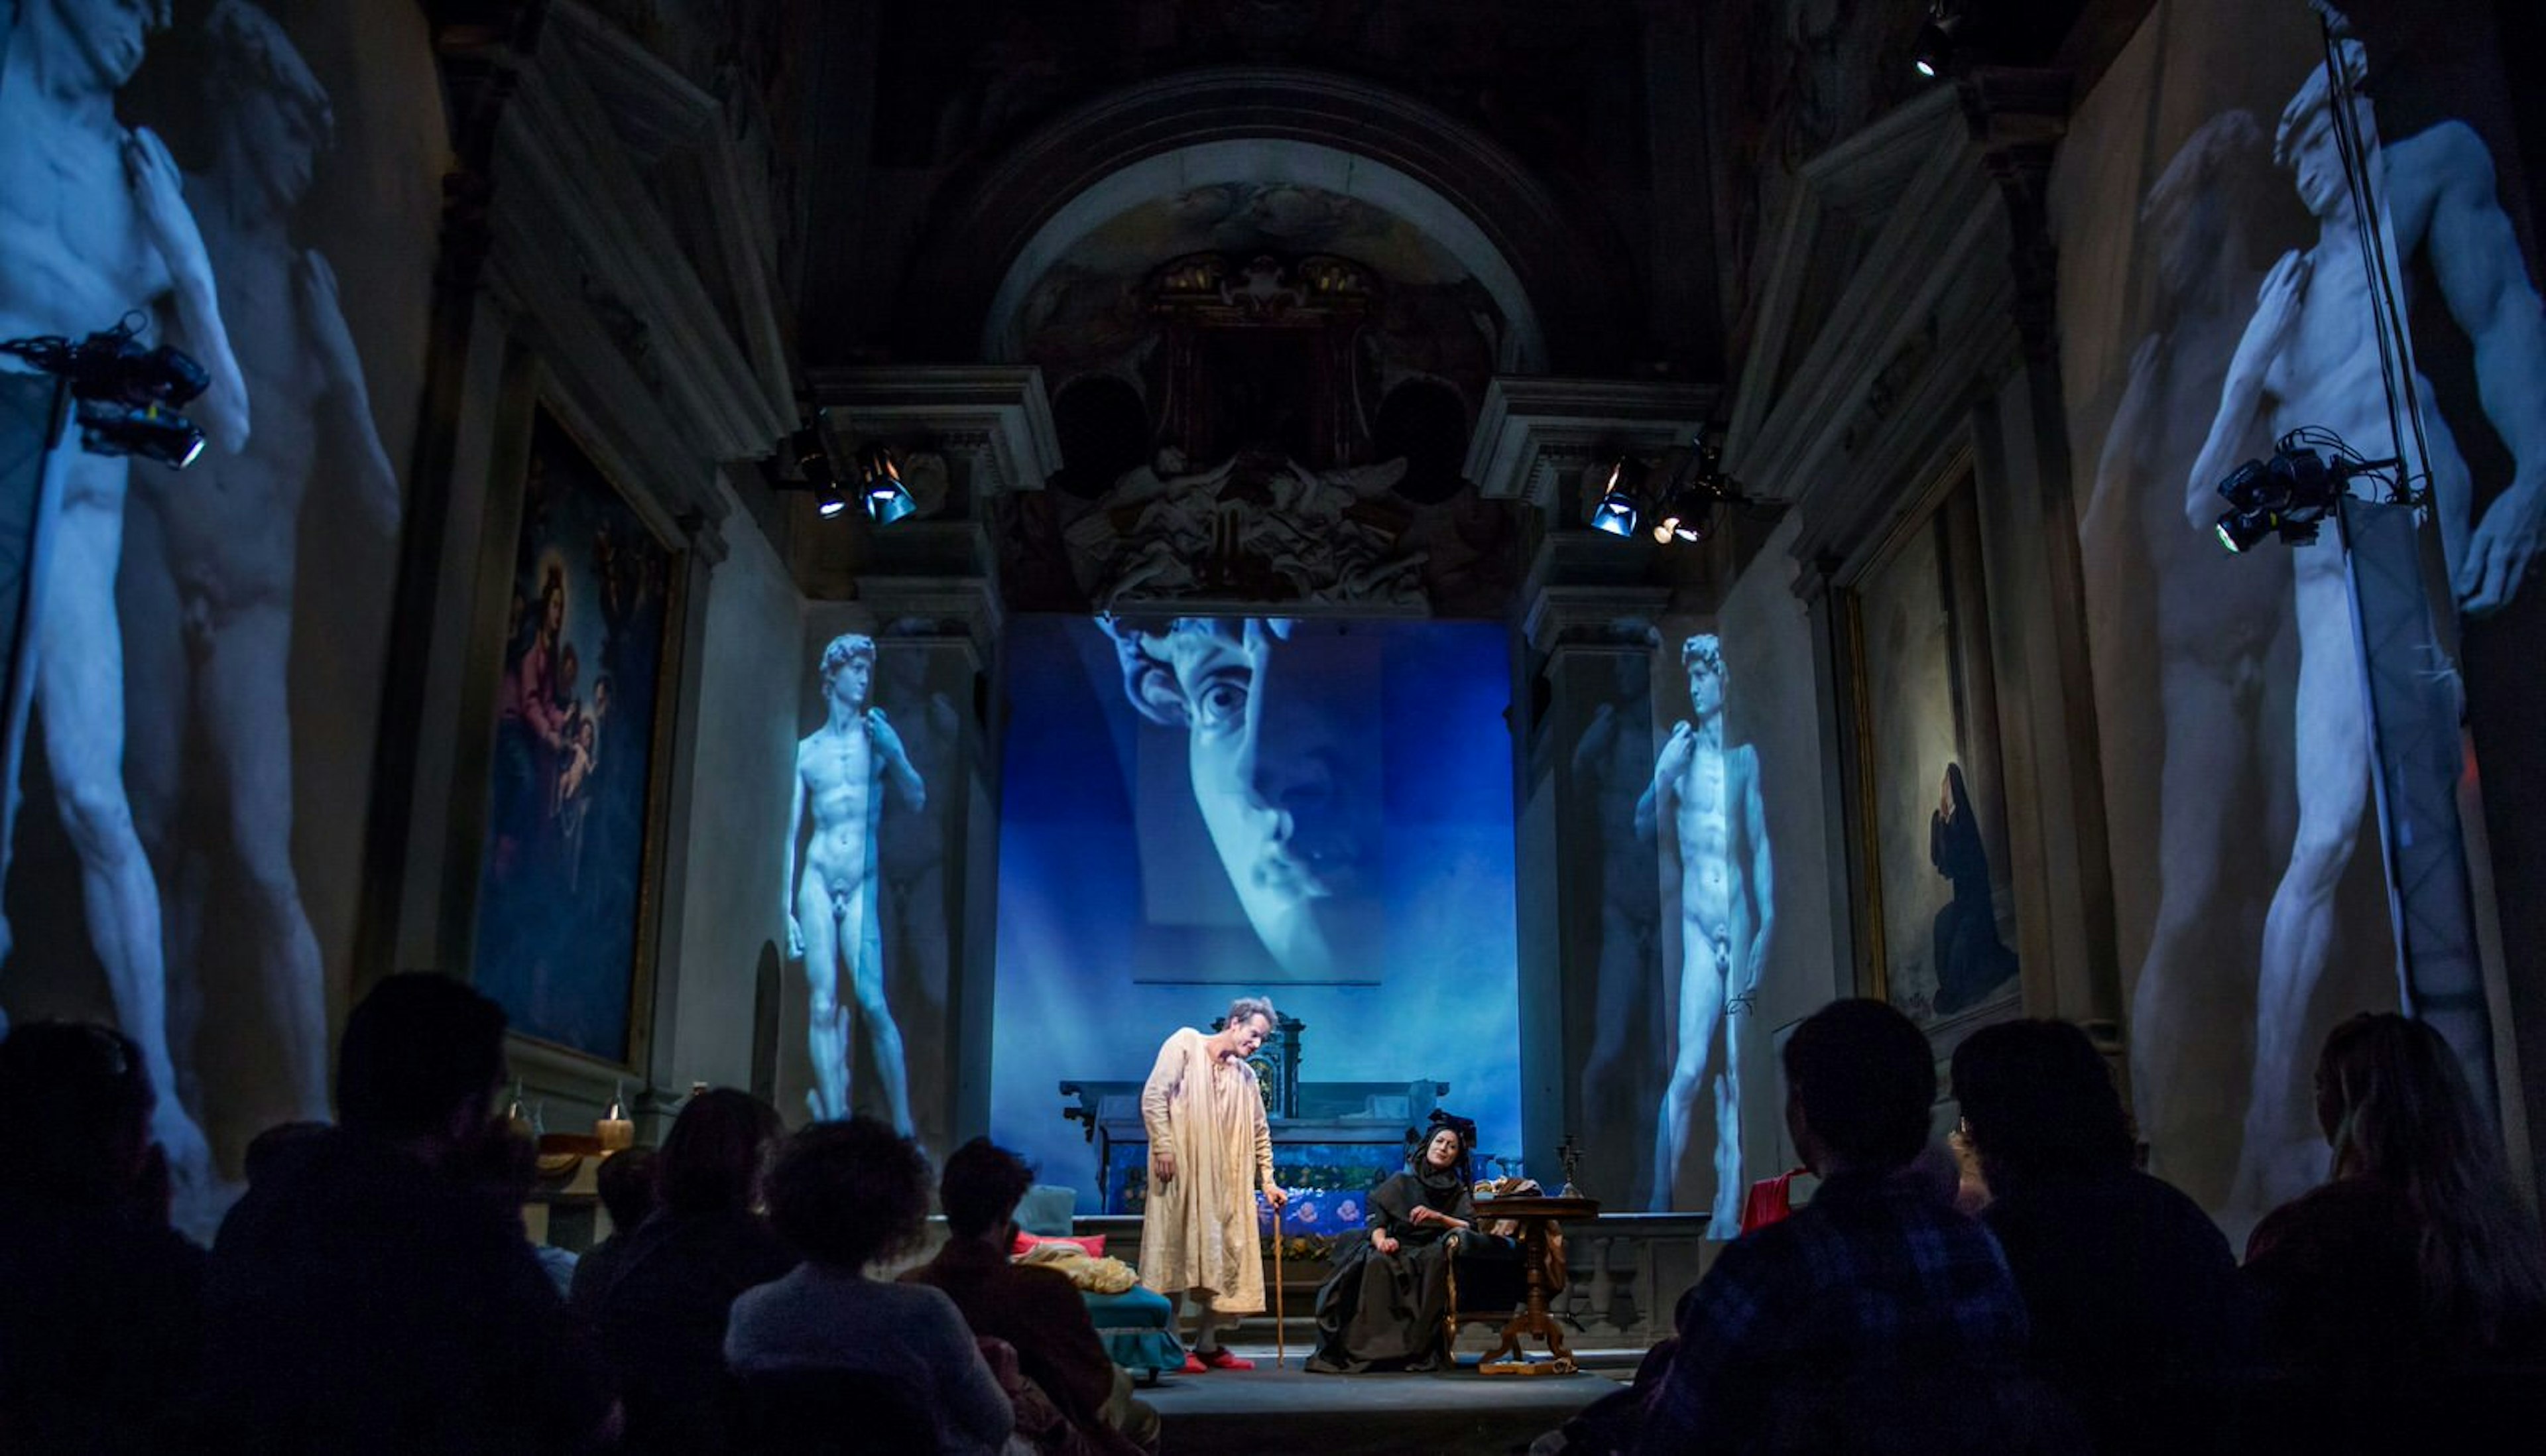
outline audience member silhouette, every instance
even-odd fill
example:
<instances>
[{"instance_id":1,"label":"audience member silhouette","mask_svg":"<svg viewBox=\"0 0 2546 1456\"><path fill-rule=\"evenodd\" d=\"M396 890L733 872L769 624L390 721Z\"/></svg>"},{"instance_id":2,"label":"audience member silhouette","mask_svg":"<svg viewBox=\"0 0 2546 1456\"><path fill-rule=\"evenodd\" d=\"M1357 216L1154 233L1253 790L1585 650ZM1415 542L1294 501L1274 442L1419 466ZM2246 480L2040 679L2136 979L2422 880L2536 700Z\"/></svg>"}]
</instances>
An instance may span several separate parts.
<instances>
[{"instance_id":1,"label":"audience member silhouette","mask_svg":"<svg viewBox=\"0 0 2546 1456\"><path fill-rule=\"evenodd\" d=\"M627 1419L624 1449L635 1452L711 1453L726 1451L731 1424L721 1350L735 1297L792 1270L798 1259L757 1211L768 1167L784 1129L770 1105L740 1090L719 1087L690 1098L666 1137L654 1172L661 1208L623 1241L623 1250L599 1277L578 1280L574 1305L591 1319L625 1393Z\"/></svg>"},{"instance_id":2,"label":"audience member silhouette","mask_svg":"<svg viewBox=\"0 0 2546 1456\"><path fill-rule=\"evenodd\" d=\"M325 1135L332 1131L333 1124L317 1121L294 1121L271 1126L252 1137L244 1153L244 1171L248 1182L252 1185L272 1177L283 1167L313 1147L322 1146Z\"/></svg>"},{"instance_id":3,"label":"audience member silhouette","mask_svg":"<svg viewBox=\"0 0 2546 1456\"><path fill-rule=\"evenodd\" d=\"M204 1254L169 1228L169 1168L149 1130L155 1098L140 1053L128 1038L102 1026L56 1022L22 1022L0 1045L0 1447L14 1452L122 1453L169 1450L181 1431L176 1415L193 1391L199 1367Z\"/></svg>"},{"instance_id":4,"label":"audience member silhouette","mask_svg":"<svg viewBox=\"0 0 2546 1456\"><path fill-rule=\"evenodd\" d=\"M2246 1269L2263 1295L2267 1348L2286 1367L2313 1376L2439 1370L2537 1356L2546 1330L2546 1242L2512 1187L2500 1144L2446 1042L2427 1025L2391 1012L2352 1016L2328 1035L2315 1074L2317 1118L2333 1151L2332 1180L2267 1216L2249 1239Z\"/></svg>"},{"instance_id":5,"label":"audience member silhouette","mask_svg":"<svg viewBox=\"0 0 2546 1456\"><path fill-rule=\"evenodd\" d=\"M652 1148L630 1148L605 1158L595 1176L597 1198L610 1221L612 1233L581 1255L569 1297L570 1303L579 1303L603 1282L615 1277L616 1267L632 1243L636 1234L658 1207L656 1179L657 1153Z\"/></svg>"},{"instance_id":6,"label":"audience member silhouette","mask_svg":"<svg viewBox=\"0 0 2546 1456\"><path fill-rule=\"evenodd\" d=\"M510 1162L493 1110L504 1073L504 1014L494 1002L447 977L407 973L382 980L350 1013L339 1048L336 1089L341 1128L307 1136L264 1169L223 1223L209 1264L206 1318L206 1437L213 1449L275 1453L552 1453L584 1450L615 1438L619 1415L592 1342L554 1291L525 1237L518 1208L493 1195L489 1172Z\"/></svg>"},{"instance_id":7,"label":"audience member silhouette","mask_svg":"<svg viewBox=\"0 0 2546 1456\"><path fill-rule=\"evenodd\" d=\"M1955 1210L1912 1165L1927 1142L1936 1075L1927 1040L1904 1014L1883 1001L1847 998L1827 1005L1800 1024L1784 1049L1788 1130L1822 1185L1804 1209L1728 1246L1677 1307L1677 1346L1645 1405L1637 1451L2067 1449L2083 1444L2064 1413L2020 1373L2028 1327L2020 1298L1995 1242L1980 1224Z\"/></svg>"},{"instance_id":8,"label":"audience member silhouette","mask_svg":"<svg viewBox=\"0 0 2546 1456\"><path fill-rule=\"evenodd\" d=\"M868 1265L915 1243L926 1214L929 1167L917 1145L873 1118L807 1125L790 1140L769 1179L769 1215L778 1232L806 1260L794 1272L743 1294L734 1304L723 1347L727 1364L745 1382L808 1370L877 1377L903 1409L925 1412L943 1456L995 1456L1015 1428L1014 1410L954 1303L938 1288L870 1279Z\"/></svg>"},{"instance_id":9,"label":"audience member silhouette","mask_svg":"<svg viewBox=\"0 0 2546 1456\"><path fill-rule=\"evenodd\" d=\"M1036 1384L1093 1452L1130 1455L1154 1448L1159 1424L1155 1411L1133 1398L1130 1379L1108 1356L1079 1292L1067 1276L1055 1269L1012 1263L1016 1207L1032 1185L1032 1169L1012 1153L978 1137L951 1154L940 1180L939 1203L948 1224L949 1241L930 1262L902 1275L903 1282L930 1286L947 1293L975 1334L1004 1340L1016 1350L1022 1376Z\"/></svg>"},{"instance_id":10,"label":"audience member silhouette","mask_svg":"<svg viewBox=\"0 0 2546 1456\"><path fill-rule=\"evenodd\" d=\"M508 1121L494 1125L486 1136L472 1141L447 1169L478 1195L500 1220L517 1223L539 1184L539 1148L530 1133ZM535 1259L560 1299L567 1297L579 1259L573 1250L541 1241L531 1245Z\"/></svg>"},{"instance_id":11,"label":"audience member silhouette","mask_svg":"<svg viewBox=\"0 0 2546 1456\"><path fill-rule=\"evenodd\" d=\"M2036 1368L2083 1414L2104 1444L2148 1444L2143 1438L2172 1428L2151 1413L2197 1414L2253 1358L2254 1303L2218 1227L2184 1193L2133 1167L2134 1145L2117 1089L2101 1056L2079 1027L2055 1020L2018 1020L1987 1026L1959 1044L1952 1059L1952 1085L1991 1199L1981 1220L1996 1237L2027 1307Z\"/></svg>"}]
</instances>

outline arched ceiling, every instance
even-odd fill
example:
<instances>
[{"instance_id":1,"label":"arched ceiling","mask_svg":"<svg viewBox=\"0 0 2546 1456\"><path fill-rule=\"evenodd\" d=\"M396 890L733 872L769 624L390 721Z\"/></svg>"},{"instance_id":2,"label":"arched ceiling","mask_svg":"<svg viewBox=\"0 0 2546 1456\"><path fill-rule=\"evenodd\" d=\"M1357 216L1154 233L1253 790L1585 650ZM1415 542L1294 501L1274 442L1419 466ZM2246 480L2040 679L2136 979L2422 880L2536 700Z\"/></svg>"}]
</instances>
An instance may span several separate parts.
<instances>
[{"instance_id":1,"label":"arched ceiling","mask_svg":"<svg viewBox=\"0 0 2546 1456\"><path fill-rule=\"evenodd\" d=\"M1330 254L1350 258L1400 290L1465 291L1482 297L1465 311L1477 315L1489 371L1534 372L1546 369L1546 344L1535 307L1511 264L1469 216L1436 190L1395 168L1327 145L1305 141L1248 139L1205 142L1145 158L1101 178L1055 212L1015 254L983 318L980 347L987 360L1020 363L1039 356L1038 339L1064 318L1083 324L1089 308L1110 308L1156 266L1186 254L1213 252L1236 256Z\"/></svg>"},{"instance_id":2,"label":"arched ceiling","mask_svg":"<svg viewBox=\"0 0 2546 1456\"><path fill-rule=\"evenodd\" d=\"M1289 226L1291 204L1322 208L1320 193L1348 206L1329 210L1342 233L1389 250L1400 267L1456 268L1490 297L1509 334L1498 368L1598 373L1633 337L1633 269L1615 232L1564 204L1528 166L1479 131L1402 94L1360 79L1286 67L1248 66L1187 71L1126 87L1078 108L969 167L940 190L900 301L899 351L906 358L1010 357L1020 344L1015 324L1038 283L1082 244L1119 247L1148 229L1161 241L1185 225L1179 214L1231 187L1273 201L1255 213L1256 225ZM1385 258L1355 259L1390 274Z\"/></svg>"}]
</instances>

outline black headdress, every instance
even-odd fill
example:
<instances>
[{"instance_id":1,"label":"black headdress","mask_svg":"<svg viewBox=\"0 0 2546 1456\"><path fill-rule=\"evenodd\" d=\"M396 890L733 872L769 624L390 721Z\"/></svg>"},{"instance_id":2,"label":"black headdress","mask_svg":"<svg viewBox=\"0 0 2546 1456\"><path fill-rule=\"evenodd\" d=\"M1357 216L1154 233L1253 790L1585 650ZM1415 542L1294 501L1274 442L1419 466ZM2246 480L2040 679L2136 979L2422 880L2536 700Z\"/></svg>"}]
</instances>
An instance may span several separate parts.
<instances>
[{"instance_id":1,"label":"black headdress","mask_svg":"<svg viewBox=\"0 0 2546 1456\"><path fill-rule=\"evenodd\" d=\"M1429 1114L1427 1128L1409 1151L1409 1165L1417 1179L1428 1183L1454 1178L1460 1186L1467 1186L1474 1181L1472 1157L1478 1139L1475 1121L1435 1108ZM1445 1127L1454 1132L1460 1140L1459 1157L1447 1174L1437 1173L1430 1167L1425 1153L1434 1137Z\"/></svg>"}]
</instances>

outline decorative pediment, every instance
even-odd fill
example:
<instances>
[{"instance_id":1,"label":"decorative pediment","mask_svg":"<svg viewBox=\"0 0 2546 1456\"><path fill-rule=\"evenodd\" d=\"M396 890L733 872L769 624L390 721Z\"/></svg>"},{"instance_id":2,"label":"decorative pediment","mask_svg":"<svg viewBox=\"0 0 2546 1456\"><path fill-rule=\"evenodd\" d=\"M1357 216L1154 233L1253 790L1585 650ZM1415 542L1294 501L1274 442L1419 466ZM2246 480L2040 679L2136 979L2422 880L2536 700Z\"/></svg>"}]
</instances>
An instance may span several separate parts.
<instances>
[{"instance_id":1,"label":"decorative pediment","mask_svg":"<svg viewBox=\"0 0 2546 1456\"><path fill-rule=\"evenodd\" d=\"M1029 365L957 366L860 366L813 371L808 382L832 428L843 436L889 442L898 450L916 449L941 456L961 472L952 484L968 502L1018 491L1038 491L1062 463L1040 368Z\"/></svg>"},{"instance_id":2,"label":"decorative pediment","mask_svg":"<svg viewBox=\"0 0 2546 1456\"><path fill-rule=\"evenodd\" d=\"M1713 385L1643 381L1581 380L1507 375L1491 382L1468 454L1464 473L1487 497L1517 497L1545 511L1557 507L1564 482L1600 459L1623 455L1657 456L1667 449L1687 446L1718 404L1720 391Z\"/></svg>"},{"instance_id":3,"label":"decorative pediment","mask_svg":"<svg viewBox=\"0 0 2546 1456\"><path fill-rule=\"evenodd\" d=\"M1795 552L1808 557L1862 532L1868 513L1880 511L1910 467L1964 413L1977 384L2017 355L2007 216L1990 163L1951 87L1938 87L1809 162L1770 256L1775 259L1732 415L1726 458L1754 493L1810 506Z\"/></svg>"},{"instance_id":4,"label":"decorative pediment","mask_svg":"<svg viewBox=\"0 0 2546 1456\"><path fill-rule=\"evenodd\" d=\"M720 207L718 178L738 189L738 165L723 142L722 107L585 9L563 0L553 6L497 136L490 282L511 303L563 388L586 400L643 467L636 475L667 513L722 513L711 467L724 461L762 456L796 423L762 240L749 235L748 207ZM690 234L706 246L695 254L669 210L721 212L731 220L712 226L691 215ZM662 186L654 172L675 157L683 166Z\"/></svg>"}]
</instances>

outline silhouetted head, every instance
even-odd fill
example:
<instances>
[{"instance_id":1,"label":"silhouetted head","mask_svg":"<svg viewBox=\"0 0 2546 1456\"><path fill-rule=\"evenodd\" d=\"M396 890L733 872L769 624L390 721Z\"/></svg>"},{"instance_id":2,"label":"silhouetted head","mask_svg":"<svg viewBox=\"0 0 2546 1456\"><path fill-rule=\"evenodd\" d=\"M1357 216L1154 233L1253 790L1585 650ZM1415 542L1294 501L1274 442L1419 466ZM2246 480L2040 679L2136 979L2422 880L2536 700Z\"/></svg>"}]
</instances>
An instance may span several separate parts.
<instances>
[{"instance_id":1,"label":"silhouetted head","mask_svg":"<svg viewBox=\"0 0 2546 1456\"><path fill-rule=\"evenodd\" d=\"M436 974L407 972L382 980L355 1006L347 1021L338 1052L337 1100L341 1122L350 1131L397 1141L424 1140L456 1147L475 1135L489 1121L505 1071L505 1013L495 1002L456 980Z\"/></svg>"},{"instance_id":2,"label":"silhouetted head","mask_svg":"<svg viewBox=\"0 0 2546 1456\"><path fill-rule=\"evenodd\" d=\"M2512 1186L2500 1139L2474 1094L2455 1052L2431 1025L2383 1011L2353 1016L2330 1032L2316 1068L2316 1110L2333 1146L2335 1178L2374 1178L2399 1192L2421 1227L2420 1269L2424 1308L2437 1328L2473 1332L2489 1344L2506 1322L2546 1317L2546 1249L2534 1220Z\"/></svg>"},{"instance_id":3,"label":"silhouetted head","mask_svg":"<svg viewBox=\"0 0 2546 1456\"><path fill-rule=\"evenodd\" d=\"M929 1164L916 1144L877 1119L861 1116L842 1121L814 1123L798 1131L785 1146L767 1186L770 1216L777 1233L808 1262L848 1274L915 1242L926 1218Z\"/></svg>"},{"instance_id":4,"label":"silhouetted head","mask_svg":"<svg viewBox=\"0 0 2546 1456\"><path fill-rule=\"evenodd\" d=\"M2006 1021L1978 1030L1957 1047L1952 1060L1952 1088L1989 1182L2002 1193L2008 1180L2019 1182L2088 1177L2128 1169L2134 1153L2126 1114L2104 1059L2080 1029L2067 1022L2046 1019Z\"/></svg>"},{"instance_id":5,"label":"silhouetted head","mask_svg":"<svg viewBox=\"0 0 2546 1456\"><path fill-rule=\"evenodd\" d=\"M968 1239L1005 1230L1017 1206L1033 1184L1033 1169L1012 1152L976 1137L949 1156L939 1181L939 1203L952 1236Z\"/></svg>"},{"instance_id":6,"label":"silhouetted head","mask_svg":"<svg viewBox=\"0 0 2546 1456\"><path fill-rule=\"evenodd\" d=\"M250 1185L265 1182L286 1165L319 1143L332 1129L331 1124L315 1121L293 1121L266 1128L251 1139L244 1153L244 1172Z\"/></svg>"},{"instance_id":7,"label":"silhouetted head","mask_svg":"<svg viewBox=\"0 0 2546 1456\"><path fill-rule=\"evenodd\" d=\"M596 1174L596 1192L616 1231L629 1231L640 1226L659 1205L656 1174L659 1157L653 1149L632 1147L607 1156Z\"/></svg>"},{"instance_id":8,"label":"silhouetted head","mask_svg":"<svg viewBox=\"0 0 2546 1456\"><path fill-rule=\"evenodd\" d=\"M785 1129L775 1109L751 1094L731 1088L717 1088L692 1096L680 1111L662 1146L654 1174L661 1206L676 1213L695 1214L749 1210L759 1201L765 1175Z\"/></svg>"},{"instance_id":9,"label":"silhouetted head","mask_svg":"<svg viewBox=\"0 0 2546 1456\"><path fill-rule=\"evenodd\" d=\"M156 1099L136 1046L116 1030L92 1023L38 1021L19 1024L0 1045L0 1191L31 1200L81 1209L107 1207L126 1197L143 1175L151 1156L149 1120Z\"/></svg>"},{"instance_id":10,"label":"silhouetted head","mask_svg":"<svg viewBox=\"0 0 2546 1456\"><path fill-rule=\"evenodd\" d=\"M1932 1056L1926 1039L1904 1013L1884 1001L1852 997L1831 1002L1801 1023L1786 1044L1782 1060L1788 1084L1787 1118L1796 1143L1817 1172L1829 1160L1852 1170L1895 1170L1913 1161L1926 1142L1936 1083Z\"/></svg>"}]
</instances>

